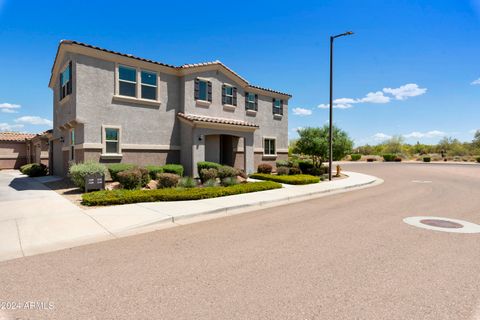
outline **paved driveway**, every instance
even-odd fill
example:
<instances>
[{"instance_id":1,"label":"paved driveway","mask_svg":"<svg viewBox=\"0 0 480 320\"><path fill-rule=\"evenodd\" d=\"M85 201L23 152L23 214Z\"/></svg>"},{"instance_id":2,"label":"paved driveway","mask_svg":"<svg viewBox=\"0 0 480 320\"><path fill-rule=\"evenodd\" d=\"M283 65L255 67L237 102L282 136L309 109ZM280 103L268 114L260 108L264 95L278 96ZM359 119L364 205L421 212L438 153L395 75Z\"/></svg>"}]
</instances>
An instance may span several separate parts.
<instances>
[{"instance_id":1,"label":"paved driveway","mask_svg":"<svg viewBox=\"0 0 480 320\"><path fill-rule=\"evenodd\" d=\"M9 301L41 300L55 303L55 309L50 311L21 310L14 313L27 318L72 319L366 319L457 319L476 320L480 318L480 234L457 234L422 229L403 223L407 216L430 215L461 219L480 224L480 166L457 166L389 164L346 165L345 169L379 176L385 180L384 184L376 187L249 213L81 247L0 263L1 299Z\"/></svg>"},{"instance_id":2,"label":"paved driveway","mask_svg":"<svg viewBox=\"0 0 480 320\"><path fill-rule=\"evenodd\" d=\"M21 174L15 170L1 170L0 175L0 260L4 260L69 247L73 243L79 244L84 243L89 243L103 239L113 238L107 231L82 211L78 207L34 179Z\"/></svg>"}]
</instances>

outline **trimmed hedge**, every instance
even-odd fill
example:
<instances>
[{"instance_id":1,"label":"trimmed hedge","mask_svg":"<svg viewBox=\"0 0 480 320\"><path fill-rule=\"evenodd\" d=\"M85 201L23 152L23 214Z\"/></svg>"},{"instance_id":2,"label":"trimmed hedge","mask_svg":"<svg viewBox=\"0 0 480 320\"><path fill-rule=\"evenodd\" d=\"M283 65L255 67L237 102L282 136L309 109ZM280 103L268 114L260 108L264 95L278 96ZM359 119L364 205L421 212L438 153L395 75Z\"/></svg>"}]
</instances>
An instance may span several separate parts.
<instances>
[{"instance_id":1,"label":"trimmed hedge","mask_svg":"<svg viewBox=\"0 0 480 320\"><path fill-rule=\"evenodd\" d=\"M385 154L383 155L384 161L388 162L392 162L395 161L396 155L394 154Z\"/></svg>"},{"instance_id":2,"label":"trimmed hedge","mask_svg":"<svg viewBox=\"0 0 480 320\"><path fill-rule=\"evenodd\" d=\"M133 164L120 163L116 163L114 164L109 164L107 167L111 177L113 181L118 181L118 177L117 176L120 172L136 168L137 166Z\"/></svg>"},{"instance_id":3,"label":"trimmed hedge","mask_svg":"<svg viewBox=\"0 0 480 320\"><path fill-rule=\"evenodd\" d=\"M211 169L202 169L199 173L200 179L202 183L203 183L209 180L216 180L216 179L218 176L218 170L214 168L209 168Z\"/></svg>"},{"instance_id":4,"label":"trimmed hedge","mask_svg":"<svg viewBox=\"0 0 480 320\"><path fill-rule=\"evenodd\" d=\"M276 161L276 166L277 168L282 167L287 167L287 168L292 166L291 162L288 160L280 160Z\"/></svg>"},{"instance_id":5,"label":"trimmed hedge","mask_svg":"<svg viewBox=\"0 0 480 320\"><path fill-rule=\"evenodd\" d=\"M183 166L179 164L167 164L162 167L164 173L170 173L178 175L181 177L183 176L184 170Z\"/></svg>"},{"instance_id":6,"label":"trimmed hedge","mask_svg":"<svg viewBox=\"0 0 480 320\"><path fill-rule=\"evenodd\" d=\"M279 175L281 176L276 175L256 173L249 176L254 179L273 181L286 184L301 185L316 183L320 182L320 178L315 176L302 174L296 175Z\"/></svg>"},{"instance_id":7,"label":"trimmed hedge","mask_svg":"<svg viewBox=\"0 0 480 320\"><path fill-rule=\"evenodd\" d=\"M88 161L84 163L73 164L69 169L69 176L73 183L79 188L84 189L85 187L85 176L93 174L100 174L104 176L107 170L106 165L96 162Z\"/></svg>"},{"instance_id":8,"label":"trimmed hedge","mask_svg":"<svg viewBox=\"0 0 480 320\"><path fill-rule=\"evenodd\" d=\"M271 165L267 163L260 163L257 168L257 171L258 173L269 174L271 173L273 169L272 165Z\"/></svg>"},{"instance_id":9,"label":"trimmed hedge","mask_svg":"<svg viewBox=\"0 0 480 320\"><path fill-rule=\"evenodd\" d=\"M288 167L279 166L281 167L277 167L277 175L288 175L290 170Z\"/></svg>"},{"instance_id":10,"label":"trimmed hedge","mask_svg":"<svg viewBox=\"0 0 480 320\"><path fill-rule=\"evenodd\" d=\"M46 165L39 163L30 163L32 164L27 164L20 167L20 171L24 174L28 175L30 177L35 177L44 176L47 174L48 170L46 166Z\"/></svg>"},{"instance_id":11,"label":"trimmed hedge","mask_svg":"<svg viewBox=\"0 0 480 320\"><path fill-rule=\"evenodd\" d=\"M218 173L218 178L220 178L220 180L231 177L236 177L238 172L238 170L230 166L224 165L220 167L219 167L217 171Z\"/></svg>"},{"instance_id":12,"label":"trimmed hedge","mask_svg":"<svg viewBox=\"0 0 480 320\"><path fill-rule=\"evenodd\" d=\"M300 169L303 174L309 174L314 166L312 161L308 160L302 160L298 162L298 165Z\"/></svg>"},{"instance_id":13,"label":"trimmed hedge","mask_svg":"<svg viewBox=\"0 0 480 320\"><path fill-rule=\"evenodd\" d=\"M88 193L82 195L82 204L90 206L113 205L144 202L194 200L212 198L231 195L281 188L281 184L270 181L264 181L262 182L240 184L227 187L215 187L184 189L178 188L147 190L123 190L123 189L107 191L100 191Z\"/></svg>"},{"instance_id":14,"label":"trimmed hedge","mask_svg":"<svg viewBox=\"0 0 480 320\"><path fill-rule=\"evenodd\" d=\"M362 155L360 154L352 154L350 155L351 157L351 161L357 161L361 159Z\"/></svg>"},{"instance_id":15,"label":"trimmed hedge","mask_svg":"<svg viewBox=\"0 0 480 320\"><path fill-rule=\"evenodd\" d=\"M158 174L163 173L163 166L149 165L144 168L147 169L152 180L156 180Z\"/></svg>"},{"instance_id":16,"label":"trimmed hedge","mask_svg":"<svg viewBox=\"0 0 480 320\"><path fill-rule=\"evenodd\" d=\"M199 173L202 169L217 169L217 170L222 166L219 164L214 162L204 161L200 161L202 162L197 162L197 168Z\"/></svg>"},{"instance_id":17,"label":"trimmed hedge","mask_svg":"<svg viewBox=\"0 0 480 320\"><path fill-rule=\"evenodd\" d=\"M149 183L150 179L150 176L147 169L142 168L135 168L123 171L122 171L117 174L117 178L121 185L126 189L139 189Z\"/></svg>"},{"instance_id":18,"label":"trimmed hedge","mask_svg":"<svg viewBox=\"0 0 480 320\"><path fill-rule=\"evenodd\" d=\"M180 179L180 176L176 174L170 173L161 173L157 175L158 181L158 186L161 188L171 188L176 187Z\"/></svg>"}]
</instances>

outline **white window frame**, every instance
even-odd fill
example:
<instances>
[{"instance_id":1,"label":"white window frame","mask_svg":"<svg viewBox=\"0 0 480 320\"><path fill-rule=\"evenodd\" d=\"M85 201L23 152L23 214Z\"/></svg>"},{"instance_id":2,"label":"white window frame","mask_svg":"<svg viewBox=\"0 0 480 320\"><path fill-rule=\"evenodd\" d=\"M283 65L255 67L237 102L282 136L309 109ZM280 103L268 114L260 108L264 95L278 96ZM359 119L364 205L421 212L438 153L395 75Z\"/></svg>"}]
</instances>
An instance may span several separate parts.
<instances>
[{"instance_id":1,"label":"white window frame","mask_svg":"<svg viewBox=\"0 0 480 320\"><path fill-rule=\"evenodd\" d=\"M136 71L139 73L140 85L140 89L138 93L138 98L144 100L158 101L159 97L159 89L158 91L159 83L158 72L153 71L149 70L141 69ZM142 78L141 76L142 72L150 73L155 75L156 81L156 85L145 84L142 82ZM142 95L142 86L152 87L155 88L155 95L156 95L155 99L143 98Z\"/></svg>"},{"instance_id":2,"label":"white window frame","mask_svg":"<svg viewBox=\"0 0 480 320\"><path fill-rule=\"evenodd\" d=\"M102 157L117 157L117 156L121 157L122 155L122 150L121 146L122 134L121 126L111 125L102 125ZM106 144L107 143L106 136L106 130L109 129L114 129L118 130L118 138L117 142L118 146L117 149L117 153L107 153ZM108 140L111 141L113 140Z\"/></svg>"},{"instance_id":3,"label":"white window frame","mask_svg":"<svg viewBox=\"0 0 480 320\"><path fill-rule=\"evenodd\" d=\"M157 107L161 105L160 96L160 72L151 70L120 63L116 63L115 68L115 80L114 99L119 101L126 102L140 103L141 104L155 106ZM124 67L136 70L136 96L126 96L120 94L120 81L131 83L133 82L126 80L120 80L119 71L119 67ZM156 74L157 83L156 88L156 100L149 99L145 99L141 98L141 88L142 84L141 77L141 72L143 71ZM152 86L147 84L143 84L147 86Z\"/></svg>"},{"instance_id":4,"label":"white window frame","mask_svg":"<svg viewBox=\"0 0 480 320\"><path fill-rule=\"evenodd\" d=\"M270 137L266 136L264 137L263 138L263 155L267 157L273 157L277 156L277 148L276 137ZM267 140L273 140L274 142L274 152L273 154L269 154L265 153L266 141ZM269 148L270 150L270 147Z\"/></svg>"},{"instance_id":5,"label":"white window frame","mask_svg":"<svg viewBox=\"0 0 480 320\"><path fill-rule=\"evenodd\" d=\"M130 66L122 64L118 64L116 69L117 71L117 95L122 96L120 97L134 98L138 98L138 72L137 68ZM131 96L123 95L120 92L120 83L122 82L134 84L135 84L135 96ZM119 69L122 67L135 70L135 77L136 81L124 80L120 79L120 74Z\"/></svg>"},{"instance_id":6,"label":"white window frame","mask_svg":"<svg viewBox=\"0 0 480 320\"><path fill-rule=\"evenodd\" d=\"M255 108L255 93L247 92L247 100L246 98L247 104L246 109L252 111L256 111ZM253 96L253 101L250 101L250 96ZM250 107L250 104L253 104L253 107Z\"/></svg>"},{"instance_id":7,"label":"white window frame","mask_svg":"<svg viewBox=\"0 0 480 320\"><path fill-rule=\"evenodd\" d=\"M224 104L228 105L233 106L233 90L234 86L230 84L224 83L224 87L225 91L226 103ZM227 89L228 87L231 91L231 94L227 94ZM228 101L228 98L230 98L230 101Z\"/></svg>"}]
</instances>

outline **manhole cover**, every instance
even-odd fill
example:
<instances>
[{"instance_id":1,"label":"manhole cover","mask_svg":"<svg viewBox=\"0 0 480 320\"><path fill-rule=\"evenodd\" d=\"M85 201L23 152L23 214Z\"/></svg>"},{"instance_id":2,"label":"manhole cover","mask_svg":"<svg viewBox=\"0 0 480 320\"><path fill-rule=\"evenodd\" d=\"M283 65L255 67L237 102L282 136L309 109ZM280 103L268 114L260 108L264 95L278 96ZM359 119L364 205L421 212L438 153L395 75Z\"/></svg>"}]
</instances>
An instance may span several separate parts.
<instances>
[{"instance_id":1,"label":"manhole cover","mask_svg":"<svg viewBox=\"0 0 480 320\"><path fill-rule=\"evenodd\" d=\"M463 220L449 218L445 217L429 216L413 216L402 219L404 222L410 225L421 228L426 229L437 231L455 233L480 233L480 225L470 222Z\"/></svg>"},{"instance_id":2,"label":"manhole cover","mask_svg":"<svg viewBox=\"0 0 480 320\"><path fill-rule=\"evenodd\" d=\"M461 228L464 226L460 224L455 222L445 220L435 219L424 219L419 222L430 226L444 228Z\"/></svg>"}]
</instances>

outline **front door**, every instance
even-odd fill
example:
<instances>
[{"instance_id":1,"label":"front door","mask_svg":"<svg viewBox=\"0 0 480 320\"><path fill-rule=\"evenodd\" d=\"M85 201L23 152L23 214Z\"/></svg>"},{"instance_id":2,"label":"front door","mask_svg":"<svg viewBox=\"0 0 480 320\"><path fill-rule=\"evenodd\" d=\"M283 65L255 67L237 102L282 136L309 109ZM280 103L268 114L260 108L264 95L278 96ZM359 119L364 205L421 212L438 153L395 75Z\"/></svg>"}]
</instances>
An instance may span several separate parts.
<instances>
[{"instance_id":1,"label":"front door","mask_svg":"<svg viewBox=\"0 0 480 320\"><path fill-rule=\"evenodd\" d=\"M234 166L234 162L233 143L233 136L227 135L221 135L220 138L220 163L225 165Z\"/></svg>"}]
</instances>

